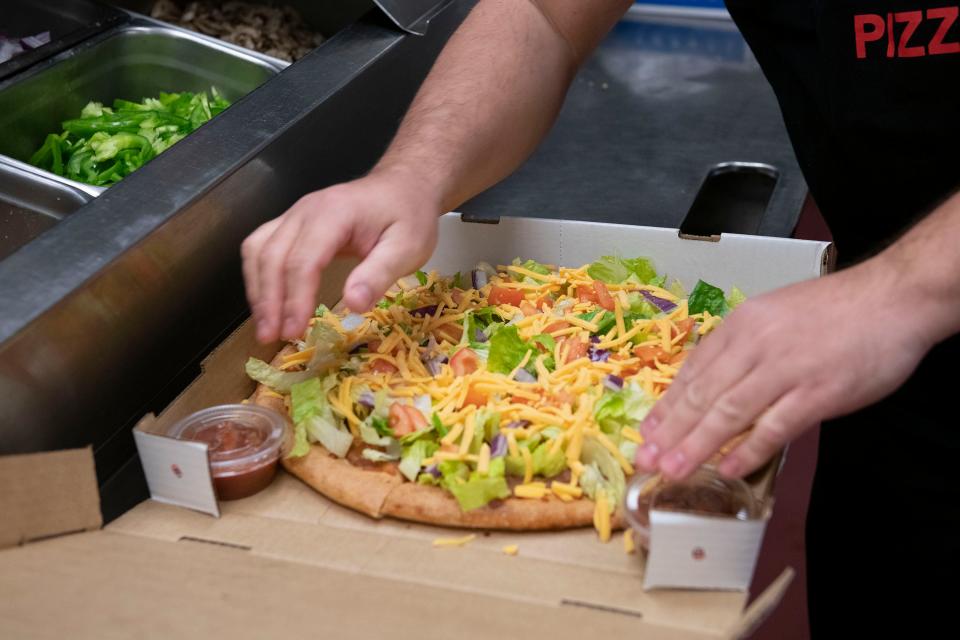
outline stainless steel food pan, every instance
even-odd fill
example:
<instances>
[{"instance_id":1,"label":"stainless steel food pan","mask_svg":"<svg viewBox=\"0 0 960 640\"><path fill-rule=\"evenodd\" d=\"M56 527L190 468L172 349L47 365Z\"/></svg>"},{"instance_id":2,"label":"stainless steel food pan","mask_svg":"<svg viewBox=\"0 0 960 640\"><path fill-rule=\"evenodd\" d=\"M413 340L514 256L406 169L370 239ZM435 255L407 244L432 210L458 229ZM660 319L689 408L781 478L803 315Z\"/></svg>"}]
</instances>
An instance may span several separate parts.
<instances>
[{"instance_id":1,"label":"stainless steel food pan","mask_svg":"<svg viewBox=\"0 0 960 640\"><path fill-rule=\"evenodd\" d=\"M91 196L68 186L49 179L38 172L27 171L8 163L0 162L0 261L47 230L91 200Z\"/></svg>"},{"instance_id":2,"label":"stainless steel food pan","mask_svg":"<svg viewBox=\"0 0 960 640\"><path fill-rule=\"evenodd\" d=\"M0 155L25 162L42 143L47 134L61 131L61 122L78 116L81 109L91 100L108 104L117 98L137 100L164 92L201 91L215 87L231 101L235 101L265 82L279 71L279 67L255 55L249 55L211 39L182 30L136 22L116 29L54 59L42 68L11 79L0 86ZM47 174L55 179L96 195L104 189L81 185Z\"/></svg>"}]
</instances>

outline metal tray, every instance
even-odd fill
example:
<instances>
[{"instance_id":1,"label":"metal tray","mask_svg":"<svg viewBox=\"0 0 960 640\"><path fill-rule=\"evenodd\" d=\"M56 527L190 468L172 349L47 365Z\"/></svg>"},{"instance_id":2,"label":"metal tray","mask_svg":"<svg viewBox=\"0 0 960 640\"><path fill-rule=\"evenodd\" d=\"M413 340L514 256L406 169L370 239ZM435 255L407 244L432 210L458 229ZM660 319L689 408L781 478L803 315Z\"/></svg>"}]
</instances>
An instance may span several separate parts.
<instances>
[{"instance_id":1,"label":"metal tray","mask_svg":"<svg viewBox=\"0 0 960 640\"><path fill-rule=\"evenodd\" d=\"M137 100L163 92L208 90L215 85L228 100L236 101L274 76L283 67L256 54L186 30L156 25L151 21L140 19L127 26L118 27L95 39L57 57L44 66L0 84L0 130L5 131L0 141L0 155L24 163L42 143L47 134L60 131L60 122L77 116L82 108L91 100L108 104L117 98ZM50 178L95 196L103 192L103 188L73 182L43 171Z\"/></svg>"},{"instance_id":2,"label":"metal tray","mask_svg":"<svg viewBox=\"0 0 960 640\"><path fill-rule=\"evenodd\" d=\"M0 161L0 262L20 248L74 212L92 199L90 195L49 179L36 172L28 171Z\"/></svg>"}]
</instances>

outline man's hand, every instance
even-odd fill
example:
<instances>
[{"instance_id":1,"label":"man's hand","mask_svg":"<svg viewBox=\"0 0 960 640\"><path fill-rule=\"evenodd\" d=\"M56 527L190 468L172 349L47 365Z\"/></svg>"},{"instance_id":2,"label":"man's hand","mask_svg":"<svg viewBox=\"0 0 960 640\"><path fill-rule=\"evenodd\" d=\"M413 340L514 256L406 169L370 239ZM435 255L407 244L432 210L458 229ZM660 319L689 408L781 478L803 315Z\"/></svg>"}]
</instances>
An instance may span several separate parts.
<instances>
[{"instance_id":1,"label":"man's hand","mask_svg":"<svg viewBox=\"0 0 960 640\"><path fill-rule=\"evenodd\" d=\"M301 199L283 215L259 227L242 245L243 269L248 298L257 327L257 338L264 343L283 337L291 339L302 335L314 310L322 270L339 254L360 256L364 260L352 271L345 284L343 302L350 310L363 311L370 307L396 279L414 271L428 259L436 245L439 204L426 199L410 178L397 171L378 171L366 177L309 194Z\"/></svg>"},{"instance_id":2,"label":"man's hand","mask_svg":"<svg viewBox=\"0 0 960 640\"><path fill-rule=\"evenodd\" d=\"M911 292L904 290L900 275L887 258L879 258L823 278L801 283L746 301L695 349L662 399L656 404L640 428L647 442L637 453L637 466L649 470L660 469L668 478L684 479L732 438L754 424L754 430L720 462L719 471L728 476L744 476L761 466L789 441L820 421L857 410L886 396L906 380L938 338L924 334L919 318L924 309L911 306Z\"/></svg>"}]
</instances>

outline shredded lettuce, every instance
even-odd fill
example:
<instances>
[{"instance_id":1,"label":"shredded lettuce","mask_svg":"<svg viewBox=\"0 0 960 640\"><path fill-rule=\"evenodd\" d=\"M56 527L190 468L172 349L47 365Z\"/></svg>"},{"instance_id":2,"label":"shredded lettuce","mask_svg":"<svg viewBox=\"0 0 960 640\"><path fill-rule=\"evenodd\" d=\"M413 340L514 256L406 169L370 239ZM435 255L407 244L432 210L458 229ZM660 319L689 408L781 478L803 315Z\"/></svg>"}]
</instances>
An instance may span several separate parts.
<instances>
[{"instance_id":1,"label":"shredded lettuce","mask_svg":"<svg viewBox=\"0 0 960 640\"><path fill-rule=\"evenodd\" d=\"M688 299L688 308L690 314L702 313L706 311L715 316L723 316L729 312L730 308L725 298L723 290L707 283L699 279Z\"/></svg>"},{"instance_id":2,"label":"shredded lettuce","mask_svg":"<svg viewBox=\"0 0 960 640\"><path fill-rule=\"evenodd\" d=\"M581 459L584 465L595 465L602 476L602 485L606 490L607 495L613 500L614 504L619 504L624 494L626 481L624 472L614 456L601 444L593 438L586 438L583 443Z\"/></svg>"},{"instance_id":3,"label":"shredded lettuce","mask_svg":"<svg viewBox=\"0 0 960 640\"><path fill-rule=\"evenodd\" d=\"M398 469L406 478L412 482L416 480L422 466L422 460L433 455L439 447L437 443L426 440L419 440L404 449Z\"/></svg>"},{"instance_id":4,"label":"shredded lettuce","mask_svg":"<svg viewBox=\"0 0 960 640\"><path fill-rule=\"evenodd\" d=\"M317 416L332 418L330 409L327 399L327 395L337 382L336 375L328 375L322 381L319 377L314 377L292 386L290 390L292 420L296 425L310 417Z\"/></svg>"},{"instance_id":5,"label":"shredded lettuce","mask_svg":"<svg viewBox=\"0 0 960 640\"><path fill-rule=\"evenodd\" d=\"M484 441L490 442L499 433L500 417L500 413L484 408L476 412L474 419L474 443L477 453ZM471 453L473 453L474 447L471 447Z\"/></svg>"},{"instance_id":6,"label":"shredded lettuce","mask_svg":"<svg viewBox=\"0 0 960 640\"><path fill-rule=\"evenodd\" d=\"M548 353L553 351L555 349L556 343L555 339L549 334L539 334L532 337L531 342L535 344L540 344L546 349Z\"/></svg>"},{"instance_id":7,"label":"shredded lettuce","mask_svg":"<svg viewBox=\"0 0 960 640\"><path fill-rule=\"evenodd\" d=\"M389 435L382 435L379 429L371 424L379 418L371 416L362 422L359 427L361 439L367 444L374 446L387 446L396 440ZM389 432L392 434L392 430Z\"/></svg>"},{"instance_id":8,"label":"shredded lettuce","mask_svg":"<svg viewBox=\"0 0 960 640\"><path fill-rule=\"evenodd\" d=\"M595 499L597 489L604 485L604 478L596 464L585 464L579 480L579 484L583 491L591 500Z\"/></svg>"},{"instance_id":9,"label":"shredded lettuce","mask_svg":"<svg viewBox=\"0 0 960 640\"><path fill-rule=\"evenodd\" d=\"M669 287L668 291L680 299L684 299L688 297L687 291L679 280L674 280Z\"/></svg>"},{"instance_id":10,"label":"shredded lettuce","mask_svg":"<svg viewBox=\"0 0 960 640\"><path fill-rule=\"evenodd\" d=\"M728 306L731 310L742 304L746 300L746 296L740 289L735 286L733 286L726 300Z\"/></svg>"},{"instance_id":11,"label":"shredded lettuce","mask_svg":"<svg viewBox=\"0 0 960 640\"><path fill-rule=\"evenodd\" d=\"M448 434L449 430L442 422L438 415L434 412L431 417L431 423L433 427L441 438L446 436Z\"/></svg>"},{"instance_id":12,"label":"shredded lettuce","mask_svg":"<svg viewBox=\"0 0 960 640\"><path fill-rule=\"evenodd\" d=\"M503 478L505 477L505 463L503 457L499 457L491 460L487 473L485 475L490 477Z\"/></svg>"},{"instance_id":13,"label":"shredded lettuce","mask_svg":"<svg viewBox=\"0 0 960 640\"><path fill-rule=\"evenodd\" d=\"M337 457L345 457L353 441L353 437L349 431L339 429L331 422L319 416L313 416L304 421L305 428L309 437L318 442Z\"/></svg>"},{"instance_id":14,"label":"shredded lettuce","mask_svg":"<svg viewBox=\"0 0 960 640\"><path fill-rule=\"evenodd\" d=\"M361 456L365 459L375 462L384 462L399 460L399 456L391 453L369 448L365 448L361 453Z\"/></svg>"},{"instance_id":15,"label":"shredded lettuce","mask_svg":"<svg viewBox=\"0 0 960 640\"><path fill-rule=\"evenodd\" d=\"M490 340L489 354L487 362L487 367L489 371L506 374L510 373L521 362L528 352L535 349L519 337L518 329L514 326L504 326L497 331Z\"/></svg>"},{"instance_id":16,"label":"shredded lettuce","mask_svg":"<svg viewBox=\"0 0 960 640\"><path fill-rule=\"evenodd\" d=\"M551 446L549 440L535 449L532 454L532 459L534 474L550 478L560 474L567 466L566 458L563 451L560 450L553 454L550 453Z\"/></svg>"},{"instance_id":17,"label":"shredded lettuce","mask_svg":"<svg viewBox=\"0 0 960 640\"><path fill-rule=\"evenodd\" d=\"M308 454L310 449L310 444L307 437L306 428L304 424L299 424L294 426L294 444L287 456L293 458L302 457Z\"/></svg>"},{"instance_id":18,"label":"shredded lettuce","mask_svg":"<svg viewBox=\"0 0 960 640\"><path fill-rule=\"evenodd\" d=\"M525 472L525 464L523 458L519 456L514 456L509 454L504 457L505 469L505 473L510 476L519 477L523 476ZM525 444L524 444L517 445L524 448Z\"/></svg>"},{"instance_id":19,"label":"shredded lettuce","mask_svg":"<svg viewBox=\"0 0 960 640\"><path fill-rule=\"evenodd\" d=\"M594 407L594 417L603 432L610 434L619 434L621 427L627 426L634 427L644 419L655 402L654 398L645 393L636 382L631 382L621 390L616 392L606 390Z\"/></svg>"},{"instance_id":20,"label":"shredded lettuce","mask_svg":"<svg viewBox=\"0 0 960 640\"><path fill-rule=\"evenodd\" d=\"M314 378L317 374L310 370L294 372L280 370L257 358L250 357L247 362L245 368L247 375L252 379L265 385L278 393L289 393L291 387L301 382Z\"/></svg>"},{"instance_id":21,"label":"shredded lettuce","mask_svg":"<svg viewBox=\"0 0 960 640\"><path fill-rule=\"evenodd\" d=\"M459 482L455 481L446 485L447 490L456 498L462 511L469 511L484 506L494 499L504 499L512 495L509 487L503 477L495 477L491 475L483 476L476 474L467 480Z\"/></svg>"},{"instance_id":22,"label":"shredded lettuce","mask_svg":"<svg viewBox=\"0 0 960 640\"><path fill-rule=\"evenodd\" d=\"M654 284L661 285L664 278L658 276L650 261L645 258L625 259L618 256L603 256L589 266L588 273L592 278L608 283L621 283L629 279L642 284Z\"/></svg>"},{"instance_id":23,"label":"shredded lettuce","mask_svg":"<svg viewBox=\"0 0 960 640\"><path fill-rule=\"evenodd\" d=\"M254 380L263 384L275 391L284 394L289 393L292 386L326 372L344 359L344 339L337 331L324 322L316 322L312 328L306 341L306 348L316 348L304 371L294 372L280 370L259 359L251 357L246 364L247 375Z\"/></svg>"},{"instance_id":24,"label":"shredded lettuce","mask_svg":"<svg viewBox=\"0 0 960 640\"><path fill-rule=\"evenodd\" d=\"M513 266L518 266L532 272L544 275L550 275L551 271L548 267L534 260L529 259L522 263L519 258L515 258L512 262ZM523 276L519 274L513 274L513 279L517 281L531 280L538 284L540 283L528 276Z\"/></svg>"},{"instance_id":25,"label":"shredded lettuce","mask_svg":"<svg viewBox=\"0 0 960 640\"><path fill-rule=\"evenodd\" d=\"M334 416L327 401L327 394L337 383L337 374L329 374L322 381L316 377L297 383L290 388L290 399L292 419L295 426L293 450L288 454L292 458L306 455L310 450L309 441L319 442L333 454L342 458L350 448L354 438L349 432L337 426L338 421Z\"/></svg>"},{"instance_id":26,"label":"shredded lettuce","mask_svg":"<svg viewBox=\"0 0 960 640\"><path fill-rule=\"evenodd\" d=\"M661 310L654 305L642 295L636 292L630 292L627 296L630 305L629 316L635 319L650 319L662 314Z\"/></svg>"}]
</instances>

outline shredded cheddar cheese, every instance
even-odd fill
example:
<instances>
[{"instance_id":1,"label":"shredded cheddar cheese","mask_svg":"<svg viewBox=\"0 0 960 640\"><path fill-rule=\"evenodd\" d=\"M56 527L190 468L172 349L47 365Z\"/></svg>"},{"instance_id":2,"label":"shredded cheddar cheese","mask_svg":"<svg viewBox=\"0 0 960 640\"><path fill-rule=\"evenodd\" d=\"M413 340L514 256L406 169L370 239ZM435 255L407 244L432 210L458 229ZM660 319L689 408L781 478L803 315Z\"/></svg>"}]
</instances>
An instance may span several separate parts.
<instances>
[{"instance_id":1,"label":"shredded cheddar cheese","mask_svg":"<svg viewBox=\"0 0 960 640\"><path fill-rule=\"evenodd\" d=\"M471 542L476 538L476 534L470 534L462 537L452 538L438 538L433 540L433 547L461 547Z\"/></svg>"}]
</instances>

